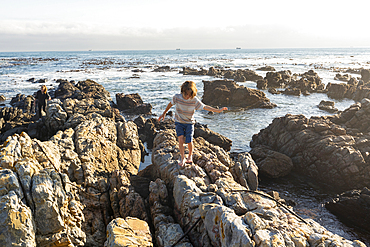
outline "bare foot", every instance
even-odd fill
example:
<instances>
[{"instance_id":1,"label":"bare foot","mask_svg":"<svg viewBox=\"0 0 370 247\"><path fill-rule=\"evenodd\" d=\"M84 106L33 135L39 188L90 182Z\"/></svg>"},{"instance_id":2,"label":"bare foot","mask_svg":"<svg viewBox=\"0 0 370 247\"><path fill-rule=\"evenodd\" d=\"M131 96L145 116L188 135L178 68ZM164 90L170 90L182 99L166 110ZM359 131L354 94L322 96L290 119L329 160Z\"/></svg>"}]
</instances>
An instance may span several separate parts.
<instances>
[{"instance_id":1,"label":"bare foot","mask_svg":"<svg viewBox=\"0 0 370 247\"><path fill-rule=\"evenodd\" d=\"M183 167L185 163L185 158L183 159L181 159L178 164L179 164L180 167Z\"/></svg>"},{"instance_id":2,"label":"bare foot","mask_svg":"<svg viewBox=\"0 0 370 247\"><path fill-rule=\"evenodd\" d=\"M192 158L192 156L189 156L186 161L186 164L192 164L193 163Z\"/></svg>"}]
</instances>

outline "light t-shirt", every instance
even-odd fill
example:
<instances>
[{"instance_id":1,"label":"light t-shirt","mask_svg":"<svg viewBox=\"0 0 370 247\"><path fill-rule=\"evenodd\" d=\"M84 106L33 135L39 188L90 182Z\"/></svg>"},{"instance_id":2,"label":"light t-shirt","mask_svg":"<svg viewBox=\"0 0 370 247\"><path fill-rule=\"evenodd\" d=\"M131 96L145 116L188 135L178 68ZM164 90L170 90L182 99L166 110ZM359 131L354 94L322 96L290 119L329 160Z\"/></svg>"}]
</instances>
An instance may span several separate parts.
<instances>
[{"instance_id":1,"label":"light t-shirt","mask_svg":"<svg viewBox=\"0 0 370 247\"><path fill-rule=\"evenodd\" d=\"M173 98L171 102L172 104L176 106L175 113L175 122L190 124L195 123L194 114L195 110L201 110L204 108L205 104L202 102L196 97L187 100L183 98L182 94L176 94Z\"/></svg>"}]
</instances>

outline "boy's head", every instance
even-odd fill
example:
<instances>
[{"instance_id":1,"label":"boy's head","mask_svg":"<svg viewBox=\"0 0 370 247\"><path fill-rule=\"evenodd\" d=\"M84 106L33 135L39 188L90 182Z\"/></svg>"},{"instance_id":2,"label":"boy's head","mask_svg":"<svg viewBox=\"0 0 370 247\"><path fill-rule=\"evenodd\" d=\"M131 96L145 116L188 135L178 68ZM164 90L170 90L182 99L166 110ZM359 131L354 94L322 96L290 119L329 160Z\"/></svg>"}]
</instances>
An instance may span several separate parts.
<instances>
[{"instance_id":1,"label":"boy's head","mask_svg":"<svg viewBox=\"0 0 370 247\"><path fill-rule=\"evenodd\" d=\"M197 95L197 91L196 84L192 81L186 81L182 84L181 88L181 92L183 96L186 96L186 98L192 99Z\"/></svg>"}]
</instances>

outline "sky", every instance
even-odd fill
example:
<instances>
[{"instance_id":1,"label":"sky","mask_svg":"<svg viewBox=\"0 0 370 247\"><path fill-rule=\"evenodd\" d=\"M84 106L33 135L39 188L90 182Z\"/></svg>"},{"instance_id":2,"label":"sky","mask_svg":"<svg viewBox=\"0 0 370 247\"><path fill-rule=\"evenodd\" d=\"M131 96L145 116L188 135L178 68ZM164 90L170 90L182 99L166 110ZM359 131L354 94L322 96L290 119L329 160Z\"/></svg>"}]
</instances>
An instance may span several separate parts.
<instances>
[{"instance_id":1,"label":"sky","mask_svg":"<svg viewBox=\"0 0 370 247\"><path fill-rule=\"evenodd\" d=\"M0 0L0 52L27 51L63 51L98 50L152 50L191 49L234 49L238 47L244 49L267 48L307 48L350 47L370 47L369 17L368 12L370 5L368 0L337 1L325 0L221 0L188 0L184 1L172 0L65 0L61 1L45 0Z\"/></svg>"}]
</instances>

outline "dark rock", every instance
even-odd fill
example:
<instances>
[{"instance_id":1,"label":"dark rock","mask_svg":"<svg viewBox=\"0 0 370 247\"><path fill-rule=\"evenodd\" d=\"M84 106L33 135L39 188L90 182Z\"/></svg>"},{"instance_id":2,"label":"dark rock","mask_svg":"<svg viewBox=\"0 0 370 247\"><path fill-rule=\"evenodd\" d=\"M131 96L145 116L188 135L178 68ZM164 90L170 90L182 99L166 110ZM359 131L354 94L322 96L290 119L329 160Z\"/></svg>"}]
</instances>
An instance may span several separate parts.
<instances>
[{"instance_id":1,"label":"dark rock","mask_svg":"<svg viewBox=\"0 0 370 247\"><path fill-rule=\"evenodd\" d=\"M151 114L152 107L151 104L143 102L139 94L129 94L117 93L116 96L117 105L119 109L128 113L139 114Z\"/></svg>"},{"instance_id":2,"label":"dark rock","mask_svg":"<svg viewBox=\"0 0 370 247\"><path fill-rule=\"evenodd\" d=\"M326 208L344 222L351 226L357 227L360 229L370 232L370 191L366 186L361 190L354 190L348 191L336 196L335 198L325 204Z\"/></svg>"},{"instance_id":3,"label":"dark rock","mask_svg":"<svg viewBox=\"0 0 370 247\"><path fill-rule=\"evenodd\" d=\"M266 146L270 149L286 155L291 158L294 165L294 172L301 174L311 179L321 186L333 191L340 191L357 188L361 188L370 185L370 161L368 144L370 139L368 132L370 131L370 121L367 113L370 112L370 100L366 99L354 105L337 115L324 117L312 117L309 119L302 115L293 115L287 114L285 117L275 118L269 126L253 136L252 140L250 144L252 150L260 145Z\"/></svg>"},{"instance_id":4,"label":"dark rock","mask_svg":"<svg viewBox=\"0 0 370 247\"><path fill-rule=\"evenodd\" d=\"M274 67L270 66L263 66L265 67L261 67L256 70L265 71L276 71L276 69Z\"/></svg>"},{"instance_id":5,"label":"dark rock","mask_svg":"<svg viewBox=\"0 0 370 247\"><path fill-rule=\"evenodd\" d=\"M4 95L0 95L0 102L2 102L6 100L6 97Z\"/></svg>"},{"instance_id":6,"label":"dark rock","mask_svg":"<svg viewBox=\"0 0 370 247\"><path fill-rule=\"evenodd\" d=\"M196 138L200 136L202 137L210 143L218 146L223 148L224 150L229 151L230 151L232 145L232 141L230 139L223 136L222 135L211 130L205 125L200 124L196 123L194 127L194 138Z\"/></svg>"},{"instance_id":7,"label":"dark rock","mask_svg":"<svg viewBox=\"0 0 370 247\"><path fill-rule=\"evenodd\" d=\"M28 113L32 113L35 111L34 106L34 97L30 95L27 96L23 94L17 94L16 96L11 99L10 104L11 106L16 107L19 109L23 110L23 112Z\"/></svg>"},{"instance_id":8,"label":"dark rock","mask_svg":"<svg viewBox=\"0 0 370 247\"><path fill-rule=\"evenodd\" d=\"M336 104L332 101L328 101L322 100L318 106L319 109L332 113L338 112L338 110L339 109L335 108L334 104Z\"/></svg>"},{"instance_id":9,"label":"dark rock","mask_svg":"<svg viewBox=\"0 0 370 247\"><path fill-rule=\"evenodd\" d=\"M291 71L287 70L286 71L274 72L267 72L265 79L266 81L267 79L267 87L270 88L283 88L290 84L292 78L291 74L292 75Z\"/></svg>"},{"instance_id":10,"label":"dark rock","mask_svg":"<svg viewBox=\"0 0 370 247\"><path fill-rule=\"evenodd\" d=\"M370 70L368 69L362 69L361 72L361 79L366 83L370 81Z\"/></svg>"},{"instance_id":11,"label":"dark rock","mask_svg":"<svg viewBox=\"0 0 370 247\"><path fill-rule=\"evenodd\" d=\"M226 80L218 80L214 81L203 81L204 85L203 103L214 106L224 106L241 107L268 108L277 106L270 101L263 92L258 90L252 89L242 86L237 85L234 81Z\"/></svg>"},{"instance_id":12,"label":"dark rock","mask_svg":"<svg viewBox=\"0 0 370 247\"><path fill-rule=\"evenodd\" d=\"M281 153L272 150L262 145L256 145L250 152L257 165L259 169L260 174L270 178L277 178L285 176L289 174L293 168L293 164L291 159L287 156Z\"/></svg>"},{"instance_id":13,"label":"dark rock","mask_svg":"<svg viewBox=\"0 0 370 247\"><path fill-rule=\"evenodd\" d=\"M286 88L282 93L286 94L284 95L289 95L300 96L301 94L301 90L298 88Z\"/></svg>"},{"instance_id":14,"label":"dark rock","mask_svg":"<svg viewBox=\"0 0 370 247\"><path fill-rule=\"evenodd\" d=\"M170 66L164 66L156 68L152 71L155 72L167 72L171 71L171 70Z\"/></svg>"},{"instance_id":15,"label":"dark rock","mask_svg":"<svg viewBox=\"0 0 370 247\"><path fill-rule=\"evenodd\" d=\"M338 74L335 75L334 80L338 80L347 82L352 78L351 75L347 74L342 75L338 73Z\"/></svg>"}]
</instances>

